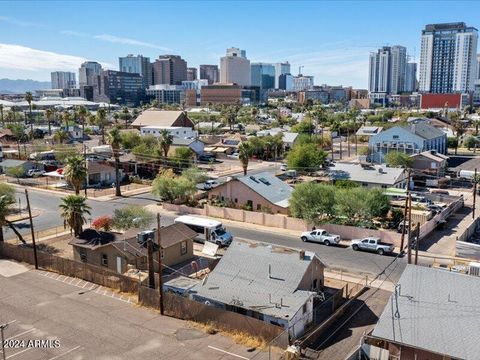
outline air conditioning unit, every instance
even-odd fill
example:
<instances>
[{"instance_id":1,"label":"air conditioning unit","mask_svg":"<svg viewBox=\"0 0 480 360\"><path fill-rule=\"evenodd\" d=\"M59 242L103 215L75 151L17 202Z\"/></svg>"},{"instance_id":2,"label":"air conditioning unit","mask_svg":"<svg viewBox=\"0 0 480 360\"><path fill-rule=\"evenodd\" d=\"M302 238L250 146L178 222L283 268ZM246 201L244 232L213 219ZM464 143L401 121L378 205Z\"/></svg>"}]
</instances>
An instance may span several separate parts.
<instances>
[{"instance_id":1,"label":"air conditioning unit","mask_svg":"<svg viewBox=\"0 0 480 360\"><path fill-rule=\"evenodd\" d=\"M471 275L476 276L480 276L480 263L474 262L470 262L469 265L468 270L468 274Z\"/></svg>"},{"instance_id":2,"label":"air conditioning unit","mask_svg":"<svg viewBox=\"0 0 480 360\"><path fill-rule=\"evenodd\" d=\"M148 241L149 240L153 240L155 236L155 232L150 230L146 230L148 231L143 231L137 234L137 242L142 245Z\"/></svg>"}]
</instances>

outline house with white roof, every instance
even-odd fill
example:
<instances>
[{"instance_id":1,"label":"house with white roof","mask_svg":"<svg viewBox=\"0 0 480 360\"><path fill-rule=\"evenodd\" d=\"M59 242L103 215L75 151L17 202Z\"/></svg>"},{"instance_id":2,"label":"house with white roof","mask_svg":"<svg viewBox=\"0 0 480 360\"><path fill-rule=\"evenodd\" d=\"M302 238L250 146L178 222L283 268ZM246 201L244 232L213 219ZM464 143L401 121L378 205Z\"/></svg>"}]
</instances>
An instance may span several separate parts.
<instances>
[{"instance_id":1,"label":"house with white roof","mask_svg":"<svg viewBox=\"0 0 480 360\"><path fill-rule=\"evenodd\" d=\"M203 281L189 290L191 299L205 304L256 318L267 323L282 327L288 331L291 339L295 339L303 334L307 326L313 322L313 303L315 295L323 288L324 280L324 265L314 252L307 251L254 241L253 240L234 240L216 266Z\"/></svg>"}]
</instances>

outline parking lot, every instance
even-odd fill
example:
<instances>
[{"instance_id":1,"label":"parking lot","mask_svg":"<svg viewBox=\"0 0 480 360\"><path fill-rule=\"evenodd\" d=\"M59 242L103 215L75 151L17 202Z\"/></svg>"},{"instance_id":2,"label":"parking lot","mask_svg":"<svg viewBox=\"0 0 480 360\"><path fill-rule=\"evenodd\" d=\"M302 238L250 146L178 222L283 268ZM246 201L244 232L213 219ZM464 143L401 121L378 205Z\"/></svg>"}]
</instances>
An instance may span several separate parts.
<instances>
[{"instance_id":1,"label":"parking lot","mask_svg":"<svg viewBox=\"0 0 480 360\"><path fill-rule=\"evenodd\" d=\"M253 357L256 352L248 352L246 348L236 344L228 337L221 334L209 335L185 321L159 315L157 311L139 307L133 303L130 297L78 279L52 273L37 271L9 260L0 260L0 324L8 324L4 331L4 336L6 341L5 358L15 360L93 359L248 359Z\"/></svg>"}]
</instances>

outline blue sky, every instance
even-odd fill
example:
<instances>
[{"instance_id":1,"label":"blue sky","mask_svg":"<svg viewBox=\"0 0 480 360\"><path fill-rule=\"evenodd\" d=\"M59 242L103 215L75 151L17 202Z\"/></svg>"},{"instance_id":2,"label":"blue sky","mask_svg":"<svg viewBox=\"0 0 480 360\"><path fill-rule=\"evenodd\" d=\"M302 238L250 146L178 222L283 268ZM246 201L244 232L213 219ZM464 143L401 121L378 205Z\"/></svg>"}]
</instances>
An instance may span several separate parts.
<instances>
[{"instance_id":1,"label":"blue sky","mask_svg":"<svg viewBox=\"0 0 480 360\"><path fill-rule=\"evenodd\" d=\"M110 69L118 69L118 57L130 53L148 55L152 60L159 55L168 53L179 54L192 66L203 64L217 64L227 47L234 46L246 49L248 58L252 61L274 62L288 60L292 65L292 73L296 74L300 65L304 65L303 74L314 75L316 84L347 85L365 88L367 83L369 52L382 45L404 45L411 56L419 54L421 29L428 23L464 21L471 26L480 27L480 2L470 1L384 1L191 1L163 2L149 1L67 1L61 2L33 1L0 2L0 78L50 80L50 70L76 70L83 60L97 60Z\"/></svg>"}]
</instances>

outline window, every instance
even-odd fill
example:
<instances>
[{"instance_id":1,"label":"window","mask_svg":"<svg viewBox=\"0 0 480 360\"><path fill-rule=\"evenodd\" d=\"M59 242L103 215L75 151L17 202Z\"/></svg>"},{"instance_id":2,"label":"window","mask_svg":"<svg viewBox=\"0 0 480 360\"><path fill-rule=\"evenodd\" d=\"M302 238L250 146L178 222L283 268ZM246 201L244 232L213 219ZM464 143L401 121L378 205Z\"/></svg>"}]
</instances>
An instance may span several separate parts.
<instances>
[{"instance_id":1,"label":"window","mask_svg":"<svg viewBox=\"0 0 480 360\"><path fill-rule=\"evenodd\" d=\"M234 200L235 203L238 203L238 199L236 197Z\"/></svg>"},{"instance_id":2,"label":"window","mask_svg":"<svg viewBox=\"0 0 480 360\"><path fill-rule=\"evenodd\" d=\"M108 255L106 254L102 254L101 257L101 265L107 267L108 267Z\"/></svg>"},{"instance_id":3,"label":"window","mask_svg":"<svg viewBox=\"0 0 480 360\"><path fill-rule=\"evenodd\" d=\"M399 135L393 135L393 139L396 140L400 139L399 138Z\"/></svg>"},{"instance_id":4,"label":"window","mask_svg":"<svg viewBox=\"0 0 480 360\"><path fill-rule=\"evenodd\" d=\"M181 243L181 255L185 255L187 252L187 243L188 242L184 241L182 242Z\"/></svg>"},{"instance_id":5,"label":"window","mask_svg":"<svg viewBox=\"0 0 480 360\"><path fill-rule=\"evenodd\" d=\"M261 204L257 204L257 211L261 210Z\"/></svg>"},{"instance_id":6,"label":"window","mask_svg":"<svg viewBox=\"0 0 480 360\"><path fill-rule=\"evenodd\" d=\"M303 309L302 310L304 315L307 311L307 303L306 303L304 304L303 305Z\"/></svg>"}]
</instances>

